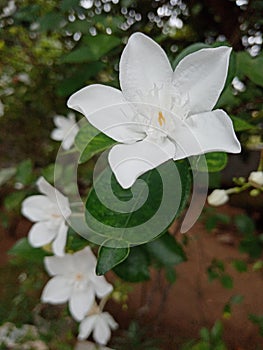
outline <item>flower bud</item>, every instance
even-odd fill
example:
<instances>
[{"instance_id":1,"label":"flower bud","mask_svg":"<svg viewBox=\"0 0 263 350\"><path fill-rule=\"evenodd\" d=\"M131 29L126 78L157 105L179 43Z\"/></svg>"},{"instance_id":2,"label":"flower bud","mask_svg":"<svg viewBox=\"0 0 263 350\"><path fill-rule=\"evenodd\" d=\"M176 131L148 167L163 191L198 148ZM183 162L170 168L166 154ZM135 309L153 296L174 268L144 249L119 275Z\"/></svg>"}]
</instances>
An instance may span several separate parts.
<instances>
[{"instance_id":1,"label":"flower bud","mask_svg":"<svg viewBox=\"0 0 263 350\"><path fill-rule=\"evenodd\" d=\"M253 186L257 188L262 187L263 185L263 171L253 171L255 172L251 172L249 176L248 180L251 184Z\"/></svg>"},{"instance_id":2,"label":"flower bud","mask_svg":"<svg viewBox=\"0 0 263 350\"><path fill-rule=\"evenodd\" d=\"M222 189L216 189L209 195L207 199L209 204L212 206L219 206L225 204L229 199L229 197L226 191Z\"/></svg>"}]
</instances>

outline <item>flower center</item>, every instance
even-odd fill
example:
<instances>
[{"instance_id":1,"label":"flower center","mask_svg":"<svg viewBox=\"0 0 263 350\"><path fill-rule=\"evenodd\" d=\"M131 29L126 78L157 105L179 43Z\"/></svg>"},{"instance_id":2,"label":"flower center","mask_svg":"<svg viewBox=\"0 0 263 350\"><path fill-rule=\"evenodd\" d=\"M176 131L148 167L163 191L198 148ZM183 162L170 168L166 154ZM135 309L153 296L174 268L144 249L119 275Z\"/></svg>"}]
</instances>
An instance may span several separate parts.
<instances>
[{"instance_id":1,"label":"flower center","mask_svg":"<svg viewBox=\"0 0 263 350\"><path fill-rule=\"evenodd\" d=\"M161 127L163 126L163 125L166 121L165 117L164 117L162 112L159 112L158 115L158 122Z\"/></svg>"},{"instance_id":2,"label":"flower center","mask_svg":"<svg viewBox=\"0 0 263 350\"><path fill-rule=\"evenodd\" d=\"M78 282L82 281L84 278L83 274L81 273L77 273L75 276L75 280Z\"/></svg>"}]
</instances>

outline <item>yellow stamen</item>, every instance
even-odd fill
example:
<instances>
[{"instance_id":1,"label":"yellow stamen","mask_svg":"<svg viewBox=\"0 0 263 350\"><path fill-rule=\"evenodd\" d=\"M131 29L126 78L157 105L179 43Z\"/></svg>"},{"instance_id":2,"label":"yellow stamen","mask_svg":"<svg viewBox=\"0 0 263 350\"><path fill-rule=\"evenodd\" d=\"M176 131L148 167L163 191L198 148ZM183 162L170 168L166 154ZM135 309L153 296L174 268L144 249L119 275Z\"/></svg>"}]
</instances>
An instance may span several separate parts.
<instances>
[{"instance_id":1,"label":"yellow stamen","mask_svg":"<svg viewBox=\"0 0 263 350\"><path fill-rule=\"evenodd\" d=\"M163 116L162 112L159 112L158 117L158 122L161 127L166 121L165 117Z\"/></svg>"}]
</instances>

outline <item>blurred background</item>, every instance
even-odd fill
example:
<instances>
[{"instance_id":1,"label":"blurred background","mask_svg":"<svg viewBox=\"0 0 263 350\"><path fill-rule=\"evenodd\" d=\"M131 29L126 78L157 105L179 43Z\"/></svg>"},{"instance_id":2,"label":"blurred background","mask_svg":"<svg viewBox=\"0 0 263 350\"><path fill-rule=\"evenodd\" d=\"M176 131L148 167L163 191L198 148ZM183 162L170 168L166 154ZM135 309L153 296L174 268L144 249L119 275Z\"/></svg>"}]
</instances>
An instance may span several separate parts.
<instances>
[{"instance_id":1,"label":"blurred background","mask_svg":"<svg viewBox=\"0 0 263 350\"><path fill-rule=\"evenodd\" d=\"M27 235L30 223L21 217L20 210L23 199L36 191L34 185L37 178L42 174L52 183L54 163L60 144L49 137L54 127L54 115L68 115L66 101L73 92L89 84L98 83L119 87L118 66L120 55L129 36L136 31L145 33L157 41L165 50L173 66L177 64L180 57L199 48L227 44L233 48L227 84L216 107L225 109L231 117L243 148L241 155L232 157L223 156L221 162L210 177L210 189L231 185L233 176L240 178L255 170L262 155L263 141L263 56L262 51L263 1L259 0L101 0L0 0L0 218L1 222L0 235L0 298L0 324L9 321L16 324L31 323L36 324L40 291L46 279L46 274L40 268L43 256L37 249L32 261L27 262L21 257L26 255L28 247L19 247L24 251L21 256L16 252L14 262L7 264L7 252L18 239ZM200 303L203 294L207 300L219 288L228 290L224 295L219 293L214 313L208 310L185 313L188 324L173 343L173 313L169 317L164 347L144 344L145 333L136 343L136 337L139 333L137 323L129 323L134 316L121 314L121 307L112 305L113 310L122 315L123 323L129 329L124 337L128 341L123 345L115 345L119 349L129 349L128 344L135 344L131 349L174 349L188 339L198 336L200 326L205 326L211 341L211 347L187 347L183 349L219 349L208 330L221 315L231 318L233 305L243 303L243 297L247 292L247 309L240 305L241 310L232 323L227 324L227 338L229 349L242 350L263 349L263 343L260 335L263 331L263 303L255 291L262 287L262 231L262 193L255 196L248 195L234 196L229 205L217 210L207 207L193 232L198 237L209 236L202 249L212 251L203 259L195 255L201 244L187 246L192 264L182 268L182 274L188 278L177 292L184 297L184 288L188 285L200 294L189 296L194 306ZM72 349L74 326L72 332L56 341L50 327L48 335L51 349ZM79 185L86 189L91 183L92 160L84 177ZM248 290L229 293L236 277L239 288L246 285ZM196 269L195 258L200 267L195 278L199 287L192 285L191 272ZM61 316L61 309L49 312L47 318L53 320ZM135 287L135 304L140 308L140 288ZM209 278L218 282L214 290L210 290ZM180 317L175 306L176 326L178 330ZM238 277L243 271L249 275L248 281ZM64 318L59 327L71 327ZM128 295L131 287L125 285L123 295ZM243 339L240 333L243 326L248 330ZM161 299L165 297L168 304L174 302L162 293ZM221 340L220 327L214 331ZM229 265L234 266L230 274L226 272ZM253 310L248 307L255 302ZM218 251L222 256L216 258ZM187 332L190 323L192 328ZM191 242L191 234L187 237Z\"/></svg>"}]
</instances>

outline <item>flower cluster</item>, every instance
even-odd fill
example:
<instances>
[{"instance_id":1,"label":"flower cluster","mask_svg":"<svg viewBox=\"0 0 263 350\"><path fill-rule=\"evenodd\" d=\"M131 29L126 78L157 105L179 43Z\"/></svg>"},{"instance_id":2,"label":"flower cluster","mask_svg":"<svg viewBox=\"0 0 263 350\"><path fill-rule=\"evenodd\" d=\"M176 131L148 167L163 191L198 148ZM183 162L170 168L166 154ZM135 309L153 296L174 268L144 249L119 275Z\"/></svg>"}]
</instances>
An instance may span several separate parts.
<instances>
[{"instance_id":1,"label":"flower cluster","mask_svg":"<svg viewBox=\"0 0 263 350\"><path fill-rule=\"evenodd\" d=\"M258 171L254 171L249 174L247 181L244 177L234 178L234 182L235 182L237 186L230 188L226 190L222 189L216 189L208 196L207 200L209 205L214 206L220 206L228 202L229 198L229 195L236 193L236 194L244 191L250 189L250 195L254 197L258 195L263 192L263 171L259 170Z\"/></svg>"},{"instance_id":2,"label":"flower cluster","mask_svg":"<svg viewBox=\"0 0 263 350\"><path fill-rule=\"evenodd\" d=\"M29 231L28 240L33 247L43 247L49 245L55 255L45 257L44 262L45 267L51 278L44 288L41 297L41 301L45 303L58 304L62 304L68 302L69 308L69 312L76 321L80 322L78 339L82 340L87 339L93 332L93 337L96 343L103 345L107 344L111 335L111 330L115 330L118 325L109 313L102 310L113 289L112 285L102 276L97 276L95 270L97 261L89 246L80 251L70 254L65 252L68 230L68 226L67 222L71 215L70 204L68 198L50 184L41 176L36 183L38 189L41 194L32 196L25 199L22 204L22 214L34 223ZM68 118L61 116L57 116L53 119L58 129L53 130L51 136L53 139L62 141L62 149L67 150L73 145L75 137L78 131L78 127L75 121L75 116L71 113ZM101 300L98 305L96 301Z\"/></svg>"}]
</instances>

